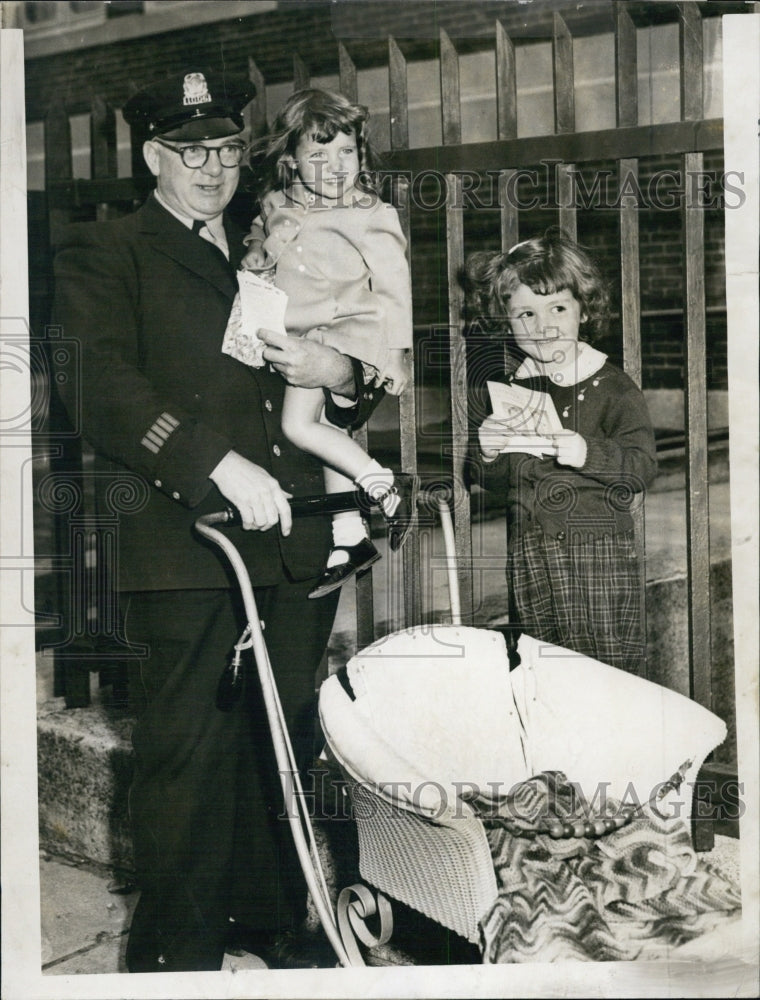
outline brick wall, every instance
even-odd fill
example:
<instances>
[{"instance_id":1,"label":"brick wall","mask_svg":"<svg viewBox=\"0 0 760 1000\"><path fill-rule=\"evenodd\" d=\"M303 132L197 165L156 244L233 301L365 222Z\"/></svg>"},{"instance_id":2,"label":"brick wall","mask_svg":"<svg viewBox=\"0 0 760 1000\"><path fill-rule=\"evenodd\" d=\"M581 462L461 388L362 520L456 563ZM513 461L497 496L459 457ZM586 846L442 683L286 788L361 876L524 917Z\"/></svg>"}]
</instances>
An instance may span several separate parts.
<instances>
[{"instance_id":1,"label":"brick wall","mask_svg":"<svg viewBox=\"0 0 760 1000\"><path fill-rule=\"evenodd\" d=\"M401 40L408 60L436 57L439 27L447 31L462 54L491 45L497 18L514 39L550 39L556 0L532 0L529 11L524 5L496 0L413 0L365 0L336 3L326 0L280 0L276 10L123 41L116 45L101 45L27 61L27 111L30 122L44 119L48 106L61 99L72 113L88 111L91 94L100 94L116 107L122 106L132 90L158 71L180 71L189 59L203 65L218 65L222 59L229 72L246 74L248 57L252 55L268 84L292 80L294 52L298 54L314 76L338 73L337 39L343 40L358 66L367 67L386 64L388 34ZM569 6L565 17L576 35L612 30L612 3ZM645 24L675 19L675 5L635 4L637 17Z\"/></svg>"}]
</instances>

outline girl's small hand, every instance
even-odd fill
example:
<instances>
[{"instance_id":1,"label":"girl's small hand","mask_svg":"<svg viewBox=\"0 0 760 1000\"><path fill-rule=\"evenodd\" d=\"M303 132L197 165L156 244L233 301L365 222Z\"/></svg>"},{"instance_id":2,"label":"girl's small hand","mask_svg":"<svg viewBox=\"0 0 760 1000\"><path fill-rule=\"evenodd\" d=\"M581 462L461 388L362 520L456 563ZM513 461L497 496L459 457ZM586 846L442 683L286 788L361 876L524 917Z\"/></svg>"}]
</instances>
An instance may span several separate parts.
<instances>
[{"instance_id":1,"label":"girl's small hand","mask_svg":"<svg viewBox=\"0 0 760 1000\"><path fill-rule=\"evenodd\" d=\"M587 442L579 433L564 433L551 436L556 449L556 461L560 464L577 468L582 468L585 463L587 454Z\"/></svg>"},{"instance_id":2,"label":"girl's small hand","mask_svg":"<svg viewBox=\"0 0 760 1000\"><path fill-rule=\"evenodd\" d=\"M241 262L241 268L248 270L261 270L271 266L268 261L268 256L261 242L256 241L251 243L246 253Z\"/></svg>"},{"instance_id":3,"label":"girl's small hand","mask_svg":"<svg viewBox=\"0 0 760 1000\"><path fill-rule=\"evenodd\" d=\"M494 461L509 443L516 433L511 421L490 415L481 425L478 431L479 443L481 454L486 461Z\"/></svg>"},{"instance_id":4,"label":"girl's small hand","mask_svg":"<svg viewBox=\"0 0 760 1000\"><path fill-rule=\"evenodd\" d=\"M383 386L390 395L399 396L405 389L410 379L410 373L406 351L401 349L390 349L388 361L375 380L375 386Z\"/></svg>"}]
</instances>

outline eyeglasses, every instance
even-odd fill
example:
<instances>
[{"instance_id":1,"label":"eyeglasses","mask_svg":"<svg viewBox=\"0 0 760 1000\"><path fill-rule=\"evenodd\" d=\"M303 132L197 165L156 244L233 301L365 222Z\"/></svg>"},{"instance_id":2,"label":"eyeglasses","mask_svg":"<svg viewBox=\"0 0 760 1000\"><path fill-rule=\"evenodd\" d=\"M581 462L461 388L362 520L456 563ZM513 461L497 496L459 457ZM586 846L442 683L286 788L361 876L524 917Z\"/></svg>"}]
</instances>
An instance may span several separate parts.
<instances>
[{"instance_id":1,"label":"eyeglasses","mask_svg":"<svg viewBox=\"0 0 760 1000\"><path fill-rule=\"evenodd\" d=\"M221 166L225 168L233 168L239 166L242 161L246 148L240 143L222 145L218 147L211 147L200 144L185 145L180 147L174 146L156 137L154 141L166 148L178 154L181 158L184 166L191 169L197 169L205 166L211 152L217 153Z\"/></svg>"}]
</instances>

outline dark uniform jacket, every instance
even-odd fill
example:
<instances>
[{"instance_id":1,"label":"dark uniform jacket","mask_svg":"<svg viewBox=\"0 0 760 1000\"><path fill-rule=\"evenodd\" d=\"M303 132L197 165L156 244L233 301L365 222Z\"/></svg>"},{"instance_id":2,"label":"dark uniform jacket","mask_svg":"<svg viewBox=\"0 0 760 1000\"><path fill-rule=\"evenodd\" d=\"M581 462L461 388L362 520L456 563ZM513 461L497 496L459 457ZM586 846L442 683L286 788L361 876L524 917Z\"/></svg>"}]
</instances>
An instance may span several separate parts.
<instances>
[{"instance_id":1,"label":"dark uniform jacket","mask_svg":"<svg viewBox=\"0 0 760 1000\"><path fill-rule=\"evenodd\" d=\"M60 386L70 416L99 455L110 460L108 472L101 462L95 478L104 512L119 512L118 579L121 590L154 590L224 587L230 584L224 558L193 531L193 523L200 514L229 506L208 476L231 448L270 472L287 492L298 496L325 492L320 462L290 446L279 427L285 381L267 368L252 369L220 352L223 336L236 288L235 269L243 253L242 233L225 221L231 259L228 263L219 250L193 233L151 197L138 212L116 221L73 225L60 245L55 265L56 283L55 317L65 336L80 342L80 378ZM254 586L314 576L321 570L329 542L329 520L320 516L297 519L290 537L283 538L277 526L265 532L229 529L230 536L247 562Z\"/></svg>"}]
</instances>

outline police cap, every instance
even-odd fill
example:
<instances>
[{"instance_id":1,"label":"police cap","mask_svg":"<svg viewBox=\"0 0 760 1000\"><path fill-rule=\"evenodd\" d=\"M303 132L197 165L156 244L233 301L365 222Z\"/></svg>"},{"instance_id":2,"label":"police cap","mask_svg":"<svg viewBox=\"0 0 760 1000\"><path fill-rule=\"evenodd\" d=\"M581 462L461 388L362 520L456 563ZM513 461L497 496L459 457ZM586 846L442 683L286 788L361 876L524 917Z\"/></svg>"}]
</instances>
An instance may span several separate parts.
<instances>
[{"instance_id":1,"label":"police cap","mask_svg":"<svg viewBox=\"0 0 760 1000\"><path fill-rule=\"evenodd\" d=\"M192 69L159 81L140 90L129 99L123 109L123 116L129 125L142 127L149 136L158 136L177 141L192 141L218 138L239 133L244 127L242 111L256 93L254 85L245 79L231 79L224 74L202 69Z\"/></svg>"}]
</instances>

